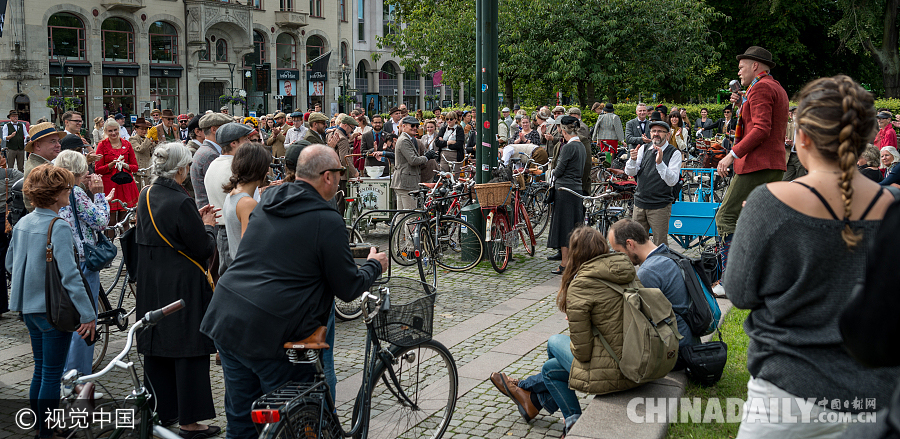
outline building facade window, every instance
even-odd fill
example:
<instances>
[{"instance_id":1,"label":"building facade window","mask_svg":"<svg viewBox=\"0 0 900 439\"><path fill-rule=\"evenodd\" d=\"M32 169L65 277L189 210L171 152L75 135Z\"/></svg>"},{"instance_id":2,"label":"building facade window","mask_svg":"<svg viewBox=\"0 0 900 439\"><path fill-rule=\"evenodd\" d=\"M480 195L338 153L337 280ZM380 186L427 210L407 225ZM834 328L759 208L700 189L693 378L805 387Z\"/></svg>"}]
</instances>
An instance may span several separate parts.
<instances>
[{"instance_id":1,"label":"building facade window","mask_svg":"<svg viewBox=\"0 0 900 439\"><path fill-rule=\"evenodd\" d=\"M358 41L366 41L365 32L365 0L358 0L358 14L357 18L358 24Z\"/></svg>"},{"instance_id":2,"label":"building facade window","mask_svg":"<svg viewBox=\"0 0 900 439\"><path fill-rule=\"evenodd\" d=\"M211 44L209 39L207 37L205 40L205 48L198 52L198 56L200 61L210 61L211 48Z\"/></svg>"},{"instance_id":3,"label":"building facade window","mask_svg":"<svg viewBox=\"0 0 900 439\"><path fill-rule=\"evenodd\" d=\"M348 47L346 42L342 42L340 46L340 54L341 64L344 65L349 65L348 51Z\"/></svg>"},{"instance_id":4,"label":"building facade window","mask_svg":"<svg viewBox=\"0 0 900 439\"><path fill-rule=\"evenodd\" d=\"M55 75L50 75L49 79L50 89L50 96L71 97L76 97L81 99L82 105L75 109L87 117L85 111L85 104L87 103L86 94L86 76L75 76L69 75L65 76Z\"/></svg>"},{"instance_id":5,"label":"building facade window","mask_svg":"<svg viewBox=\"0 0 900 439\"><path fill-rule=\"evenodd\" d=\"M216 42L216 53L215 58L217 62L228 62L228 46L226 40L222 39L218 39Z\"/></svg>"},{"instance_id":6,"label":"building facade window","mask_svg":"<svg viewBox=\"0 0 900 439\"><path fill-rule=\"evenodd\" d=\"M283 69L297 69L296 54L296 46L294 38L289 33L281 33L276 39L276 68Z\"/></svg>"},{"instance_id":7,"label":"building facade window","mask_svg":"<svg viewBox=\"0 0 900 439\"><path fill-rule=\"evenodd\" d=\"M379 91L381 102L380 109L386 109L398 105L397 101L398 81L397 70L392 62L386 62L382 67L379 73Z\"/></svg>"},{"instance_id":8,"label":"building facade window","mask_svg":"<svg viewBox=\"0 0 900 439\"><path fill-rule=\"evenodd\" d=\"M50 57L57 55L63 55L70 59L85 60L85 35L84 24L79 18L74 15L66 13L58 13L51 16L48 22L48 52Z\"/></svg>"},{"instance_id":9,"label":"building facade window","mask_svg":"<svg viewBox=\"0 0 900 439\"><path fill-rule=\"evenodd\" d=\"M149 31L150 45L150 63L174 64L178 64L178 37L177 32L171 24L162 21L158 21L150 25Z\"/></svg>"},{"instance_id":10,"label":"building facade window","mask_svg":"<svg viewBox=\"0 0 900 439\"><path fill-rule=\"evenodd\" d=\"M339 8L340 18L342 22L347 22L346 3L347 0L339 0Z\"/></svg>"},{"instance_id":11,"label":"building facade window","mask_svg":"<svg viewBox=\"0 0 900 439\"><path fill-rule=\"evenodd\" d=\"M135 106L135 77L103 76L103 89L104 115L106 117L120 113L127 115L134 114Z\"/></svg>"},{"instance_id":12,"label":"building facade window","mask_svg":"<svg viewBox=\"0 0 900 439\"><path fill-rule=\"evenodd\" d=\"M387 4L384 0L382 0L383 12L383 35L388 35L393 33L392 27L395 21L395 9L394 5Z\"/></svg>"},{"instance_id":13,"label":"building facade window","mask_svg":"<svg viewBox=\"0 0 900 439\"><path fill-rule=\"evenodd\" d=\"M263 8L263 5L262 0L250 0L249 4L250 3L252 5L253 9L260 10L264 9Z\"/></svg>"},{"instance_id":14,"label":"building facade window","mask_svg":"<svg viewBox=\"0 0 900 439\"><path fill-rule=\"evenodd\" d=\"M310 10L309 15L312 17L323 18L322 11L322 4L321 0L310 0Z\"/></svg>"},{"instance_id":15,"label":"building facade window","mask_svg":"<svg viewBox=\"0 0 900 439\"><path fill-rule=\"evenodd\" d=\"M248 54L243 57L244 67L249 68L256 64L261 64L266 61L265 40L263 35L258 31L253 31L253 40L254 52Z\"/></svg>"},{"instance_id":16,"label":"building facade window","mask_svg":"<svg viewBox=\"0 0 900 439\"><path fill-rule=\"evenodd\" d=\"M134 34L132 26L125 20L121 18L114 17L104 20L101 27L102 35L103 57L103 62L134 62Z\"/></svg>"},{"instance_id":17,"label":"building facade window","mask_svg":"<svg viewBox=\"0 0 900 439\"><path fill-rule=\"evenodd\" d=\"M324 54L324 43L320 37L313 35L308 38L306 46L307 52L307 63L315 59Z\"/></svg>"},{"instance_id":18,"label":"building facade window","mask_svg":"<svg viewBox=\"0 0 900 439\"><path fill-rule=\"evenodd\" d=\"M280 10L283 11L293 12L294 10L294 0L280 0Z\"/></svg>"},{"instance_id":19,"label":"building facade window","mask_svg":"<svg viewBox=\"0 0 900 439\"><path fill-rule=\"evenodd\" d=\"M161 109L169 109L178 115L178 78L156 77L150 77L150 94L151 98L156 104L156 108Z\"/></svg>"}]
</instances>

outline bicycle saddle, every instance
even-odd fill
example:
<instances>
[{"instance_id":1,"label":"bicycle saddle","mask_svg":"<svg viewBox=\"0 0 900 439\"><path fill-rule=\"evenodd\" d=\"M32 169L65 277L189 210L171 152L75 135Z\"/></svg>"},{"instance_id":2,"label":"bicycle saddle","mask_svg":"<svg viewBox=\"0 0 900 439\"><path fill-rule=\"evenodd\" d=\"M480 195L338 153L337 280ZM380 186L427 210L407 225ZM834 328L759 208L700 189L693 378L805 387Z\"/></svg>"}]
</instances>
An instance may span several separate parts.
<instances>
[{"instance_id":1,"label":"bicycle saddle","mask_svg":"<svg viewBox=\"0 0 900 439\"><path fill-rule=\"evenodd\" d=\"M434 188L436 185L436 183L419 183L420 186L422 186L432 189L430 188Z\"/></svg>"},{"instance_id":2,"label":"bicycle saddle","mask_svg":"<svg viewBox=\"0 0 900 439\"><path fill-rule=\"evenodd\" d=\"M325 341L326 339L326 326L321 326L315 330L313 334L303 340L295 342L288 342L283 345L284 348L289 349L326 349L330 347Z\"/></svg>"},{"instance_id":3,"label":"bicycle saddle","mask_svg":"<svg viewBox=\"0 0 900 439\"><path fill-rule=\"evenodd\" d=\"M616 175L620 175L624 174L624 170L615 168L607 168L607 169L611 174Z\"/></svg>"}]
</instances>

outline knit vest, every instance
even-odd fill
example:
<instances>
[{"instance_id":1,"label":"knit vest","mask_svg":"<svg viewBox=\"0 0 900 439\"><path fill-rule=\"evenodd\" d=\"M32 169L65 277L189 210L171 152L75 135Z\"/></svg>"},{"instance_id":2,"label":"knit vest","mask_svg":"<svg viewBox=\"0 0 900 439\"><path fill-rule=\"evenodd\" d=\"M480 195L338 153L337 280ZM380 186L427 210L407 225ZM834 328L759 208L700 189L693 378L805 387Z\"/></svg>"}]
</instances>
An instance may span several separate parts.
<instances>
[{"instance_id":1,"label":"knit vest","mask_svg":"<svg viewBox=\"0 0 900 439\"><path fill-rule=\"evenodd\" d=\"M652 144L646 144L644 147L643 158L636 176L637 184L637 188L635 194L635 205L640 208L645 209L659 209L664 208L673 203L674 199L672 192L672 188L663 181L656 168L656 153L652 148ZM663 164L668 164L676 148L669 143L663 153Z\"/></svg>"},{"instance_id":2,"label":"knit vest","mask_svg":"<svg viewBox=\"0 0 900 439\"><path fill-rule=\"evenodd\" d=\"M11 130L15 130L15 134L12 138L7 141L7 147L11 150L24 150L24 124L20 122L13 123L9 121L6 125L8 134Z\"/></svg>"}]
</instances>

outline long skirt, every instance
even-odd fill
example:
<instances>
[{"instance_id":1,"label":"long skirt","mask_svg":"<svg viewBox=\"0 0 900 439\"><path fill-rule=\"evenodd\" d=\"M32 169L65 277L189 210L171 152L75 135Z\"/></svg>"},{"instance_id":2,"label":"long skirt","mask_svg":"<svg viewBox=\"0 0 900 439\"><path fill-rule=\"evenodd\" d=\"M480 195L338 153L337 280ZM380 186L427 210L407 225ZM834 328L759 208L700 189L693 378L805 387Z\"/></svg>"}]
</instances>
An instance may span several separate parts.
<instances>
[{"instance_id":1,"label":"long skirt","mask_svg":"<svg viewBox=\"0 0 900 439\"><path fill-rule=\"evenodd\" d=\"M557 189L553 206L547 247L552 248L568 247L569 235L574 228L583 223L584 215L582 200L571 193ZM580 194L584 194L580 188L574 190Z\"/></svg>"}]
</instances>

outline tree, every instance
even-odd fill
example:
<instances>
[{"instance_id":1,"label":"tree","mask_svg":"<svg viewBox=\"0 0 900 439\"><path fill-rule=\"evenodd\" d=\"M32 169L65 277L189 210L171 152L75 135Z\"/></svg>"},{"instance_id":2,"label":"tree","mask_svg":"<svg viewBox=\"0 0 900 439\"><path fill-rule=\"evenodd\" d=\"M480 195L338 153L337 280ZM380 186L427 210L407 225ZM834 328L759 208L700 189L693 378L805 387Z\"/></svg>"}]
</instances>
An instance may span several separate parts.
<instances>
[{"instance_id":1,"label":"tree","mask_svg":"<svg viewBox=\"0 0 900 439\"><path fill-rule=\"evenodd\" d=\"M891 98L900 98L900 47L898 47L898 34L897 15L900 8L900 0L877 1L873 0L838 0L838 6L843 12L843 17L831 27L830 34L840 36L841 43L845 45L856 54L860 48L864 48L874 59L881 71L885 96Z\"/></svg>"}]
</instances>

